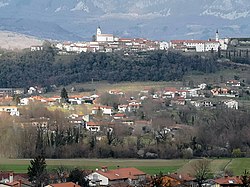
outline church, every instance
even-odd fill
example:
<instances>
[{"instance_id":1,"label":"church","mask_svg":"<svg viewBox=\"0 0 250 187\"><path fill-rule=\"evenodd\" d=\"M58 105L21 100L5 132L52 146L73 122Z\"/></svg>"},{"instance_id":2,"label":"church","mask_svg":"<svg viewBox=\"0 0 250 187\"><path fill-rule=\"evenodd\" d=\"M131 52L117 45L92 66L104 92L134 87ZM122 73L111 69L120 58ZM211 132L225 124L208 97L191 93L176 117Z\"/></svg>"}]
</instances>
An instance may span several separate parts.
<instances>
[{"instance_id":1,"label":"church","mask_svg":"<svg viewBox=\"0 0 250 187\"><path fill-rule=\"evenodd\" d=\"M102 34L102 32L100 26L97 28L96 35L96 41L99 42L114 42L114 35L112 34Z\"/></svg>"}]
</instances>

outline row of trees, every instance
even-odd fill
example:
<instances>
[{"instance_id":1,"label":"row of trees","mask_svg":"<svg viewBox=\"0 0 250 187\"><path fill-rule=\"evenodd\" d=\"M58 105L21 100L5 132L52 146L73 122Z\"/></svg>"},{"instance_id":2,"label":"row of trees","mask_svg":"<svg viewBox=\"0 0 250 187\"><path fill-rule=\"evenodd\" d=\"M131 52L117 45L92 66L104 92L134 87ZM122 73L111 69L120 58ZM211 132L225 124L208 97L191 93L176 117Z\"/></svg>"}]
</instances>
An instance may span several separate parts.
<instances>
[{"instance_id":1,"label":"row of trees","mask_svg":"<svg viewBox=\"0 0 250 187\"><path fill-rule=\"evenodd\" d=\"M172 52L155 51L128 57L118 53L82 53L78 55L66 56L60 56L56 54L52 48L47 48L47 50L34 52L12 53L3 54L0 59L0 76L2 77L0 81L0 87L23 87L37 85L45 86L54 85L67 85L76 82L85 82L93 80L97 81L102 80L106 80L111 82L130 81L162 81L181 80L185 74L195 71L206 73L211 73L219 70L219 66L214 57L190 56L185 56L178 53Z\"/></svg>"}]
</instances>

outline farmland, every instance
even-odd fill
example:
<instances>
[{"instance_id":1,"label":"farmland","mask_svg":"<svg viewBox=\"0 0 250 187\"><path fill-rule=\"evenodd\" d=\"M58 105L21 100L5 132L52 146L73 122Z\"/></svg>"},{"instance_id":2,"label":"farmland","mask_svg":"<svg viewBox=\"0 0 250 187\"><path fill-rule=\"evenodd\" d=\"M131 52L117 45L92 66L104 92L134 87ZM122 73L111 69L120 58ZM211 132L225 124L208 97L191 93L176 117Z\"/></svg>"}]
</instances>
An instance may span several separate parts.
<instances>
[{"instance_id":1,"label":"farmland","mask_svg":"<svg viewBox=\"0 0 250 187\"><path fill-rule=\"evenodd\" d=\"M167 174L165 173L173 172L188 173L192 174L192 163L195 162L195 159L191 160L185 159L163 160L159 159L151 160L122 159L54 159L56 160L51 159L47 159L46 161L49 171L60 166L63 166L67 168L73 168L77 167L77 168L93 170L102 166L107 166L112 169L118 167L135 167L149 174L157 174L161 172ZM250 158L238 158L230 159L224 158L226 159L211 159L211 165L210 163L212 173L217 173L226 169L232 171L236 175L241 175L245 169L250 170ZM23 173L27 172L27 168L29 164L29 159L0 159L0 170L14 170L12 171Z\"/></svg>"}]
</instances>

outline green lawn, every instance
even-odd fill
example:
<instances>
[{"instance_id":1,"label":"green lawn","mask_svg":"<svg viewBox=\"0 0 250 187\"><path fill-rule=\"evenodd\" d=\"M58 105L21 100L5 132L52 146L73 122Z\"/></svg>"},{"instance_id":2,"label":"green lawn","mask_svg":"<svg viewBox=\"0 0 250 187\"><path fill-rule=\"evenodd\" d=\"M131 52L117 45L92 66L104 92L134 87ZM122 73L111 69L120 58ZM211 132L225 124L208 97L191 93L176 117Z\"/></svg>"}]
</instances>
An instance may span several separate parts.
<instances>
[{"instance_id":1,"label":"green lawn","mask_svg":"<svg viewBox=\"0 0 250 187\"><path fill-rule=\"evenodd\" d=\"M158 174L161 172L165 174L173 172L192 173L191 166L195 160L176 159L177 160L163 160L159 159L151 160L122 159L57 159L55 160L51 159L47 159L46 162L50 171L60 166L63 166L69 168L73 168L77 167L83 169L87 169L94 170L103 166L108 166L111 170L118 167L135 167L143 171L148 174ZM250 172L250 158L238 158L230 159L224 158L226 159L211 159L211 169L212 173L214 173L228 169L233 171L234 175L241 175L246 168ZM0 170L4 171L11 170L17 172L23 173L27 172L28 165L30 163L28 159L0 159Z\"/></svg>"},{"instance_id":2,"label":"green lawn","mask_svg":"<svg viewBox=\"0 0 250 187\"><path fill-rule=\"evenodd\" d=\"M86 169L95 170L96 168L100 168L102 166L107 166L111 169L117 168L117 166L122 167L135 167L149 174L157 174L160 172L164 173L173 172L177 171L177 170L188 162L188 160L162 160L158 159L152 160L146 160L124 159L67 159L69 160L63 159L58 159L54 160L50 159L47 159L46 162L48 166L48 169L51 170L60 166L64 166L68 168L73 168L77 167L82 169ZM29 164L29 160L7 159L0 159L0 170L12 170L16 172L24 173L28 171L27 170Z\"/></svg>"},{"instance_id":3,"label":"green lawn","mask_svg":"<svg viewBox=\"0 0 250 187\"><path fill-rule=\"evenodd\" d=\"M240 158L236 159L233 159L232 162L231 161L227 167L227 169L229 169L233 171L234 173L234 175L239 175L243 174L244 170L247 169L245 170L250 171L250 158Z\"/></svg>"}]
</instances>

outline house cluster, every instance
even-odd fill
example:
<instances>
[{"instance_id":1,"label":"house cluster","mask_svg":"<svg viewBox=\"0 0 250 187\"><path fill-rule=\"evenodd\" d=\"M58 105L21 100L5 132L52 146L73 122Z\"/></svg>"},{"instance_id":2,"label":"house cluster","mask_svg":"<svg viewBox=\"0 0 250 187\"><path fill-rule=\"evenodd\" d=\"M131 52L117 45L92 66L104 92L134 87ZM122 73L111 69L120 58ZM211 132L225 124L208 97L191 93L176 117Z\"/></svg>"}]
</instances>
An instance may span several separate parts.
<instances>
[{"instance_id":1,"label":"house cluster","mask_svg":"<svg viewBox=\"0 0 250 187\"><path fill-rule=\"evenodd\" d=\"M55 47L59 49L59 53L64 54L64 53L73 52L77 53L86 52L106 52L125 51L129 52L132 51L148 51L155 50L164 49L167 47L167 43L163 42L154 41L146 39L140 38L121 38L117 37L112 34L103 34L100 27L98 27L96 33L95 38L90 42L82 42L70 43L72 42L60 43L56 44Z\"/></svg>"},{"instance_id":2,"label":"house cluster","mask_svg":"<svg viewBox=\"0 0 250 187\"><path fill-rule=\"evenodd\" d=\"M198 186L197 180L193 177L189 175L181 173L173 173L160 176L151 176L138 169L133 167L127 168L123 168L117 167L117 169L112 169L111 171L108 167L104 166L99 169L94 170L96 171L81 171L84 173L86 181L88 182L90 187L100 186L119 187L137 187L135 186L153 187L157 185L159 186L166 187L170 186L174 187L185 186L190 187L194 187ZM27 174L17 174L13 172L0 172L0 187L32 187L35 185L28 181L28 177ZM232 187L230 186L239 187L244 186L241 177L237 176L232 177L224 176L224 177L212 179L205 180L202 182L202 186L209 187L224 187L222 186ZM68 174L64 174L64 176L60 176L60 178L51 174L49 176L49 184L45 185L45 187L81 187L77 183L71 182L65 182Z\"/></svg>"},{"instance_id":3,"label":"house cluster","mask_svg":"<svg viewBox=\"0 0 250 187\"><path fill-rule=\"evenodd\" d=\"M236 99L239 95L237 88L241 85L240 81L230 80L225 83L225 88L217 87L210 90L206 89L207 85L204 83L199 85L195 88L184 87L182 88L168 87L163 89L152 91L148 89L141 90L138 94L128 98L126 94L119 90L109 90L108 94L115 95L122 99L122 103L117 103L117 107L111 106L101 105L98 99L102 96L96 94L88 96L78 95L70 95L66 104L61 105L62 103L60 96L45 97L41 96L39 89L31 86L26 95L21 95L16 100L14 104L13 102L15 93L24 93L21 89L9 89L2 88L0 91L1 96L0 99L1 106L0 107L0 113L6 113L12 116L20 116L20 107L28 105L34 102L38 102L43 103L49 106L61 106L66 109L74 111L74 105L82 105L86 104L90 106L87 113L83 115L75 111L75 115L69 116L70 121L75 124L81 125L91 132L98 132L103 130L103 126L112 126L115 124L126 124L132 126L136 124L139 121L133 118L133 114L139 110L143 106L142 103L148 99L153 99L163 105L171 107L174 106L182 106L190 104L198 108L205 107L213 108L219 105L232 109L239 110L239 104ZM209 92L212 97L221 97L220 101L215 102L213 99L205 97ZM33 95L30 90L34 90L37 95ZM100 120L100 117L105 118L105 120Z\"/></svg>"},{"instance_id":4,"label":"house cluster","mask_svg":"<svg viewBox=\"0 0 250 187\"><path fill-rule=\"evenodd\" d=\"M59 54L67 54L71 52L75 53L88 52L109 52L122 51L126 52L139 51L166 50L170 49L179 50L185 52L204 52L213 51L218 52L219 49L223 50L227 50L230 43L230 39L226 38L224 39L220 39L218 29L216 33L215 39L203 40L172 40L168 42L164 41L155 41L142 38L122 38L115 36L112 34L103 34L101 29L102 28L98 27L95 35L94 36L93 41L89 42L81 42L71 43L73 42L58 43L54 46L59 50ZM38 46L34 46L30 48L33 51L40 50L44 49Z\"/></svg>"},{"instance_id":5,"label":"house cluster","mask_svg":"<svg viewBox=\"0 0 250 187\"><path fill-rule=\"evenodd\" d=\"M229 43L229 39L219 39L219 34L217 30L216 34L216 38L207 40L171 40L170 42L162 41L161 42L157 41L147 40L149 39L136 38L132 39L128 38L122 38L116 37L112 34L103 34L100 27L98 27L96 33L94 41L90 42L66 43L60 43L56 44L56 48L60 49L60 53L71 52L81 53L82 52L103 52L126 51L139 51L162 50L166 50L170 48L176 50L180 50L186 52L204 52L213 51L218 52L219 49L223 50L227 50Z\"/></svg>"},{"instance_id":6,"label":"house cluster","mask_svg":"<svg viewBox=\"0 0 250 187\"><path fill-rule=\"evenodd\" d=\"M229 42L229 39L220 39L218 30L217 29L215 39L203 40L171 40L170 43L170 48L186 52L207 52L211 51L218 52L219 49L223 50L227 50Z\"/></svg>"}]
</instances>

